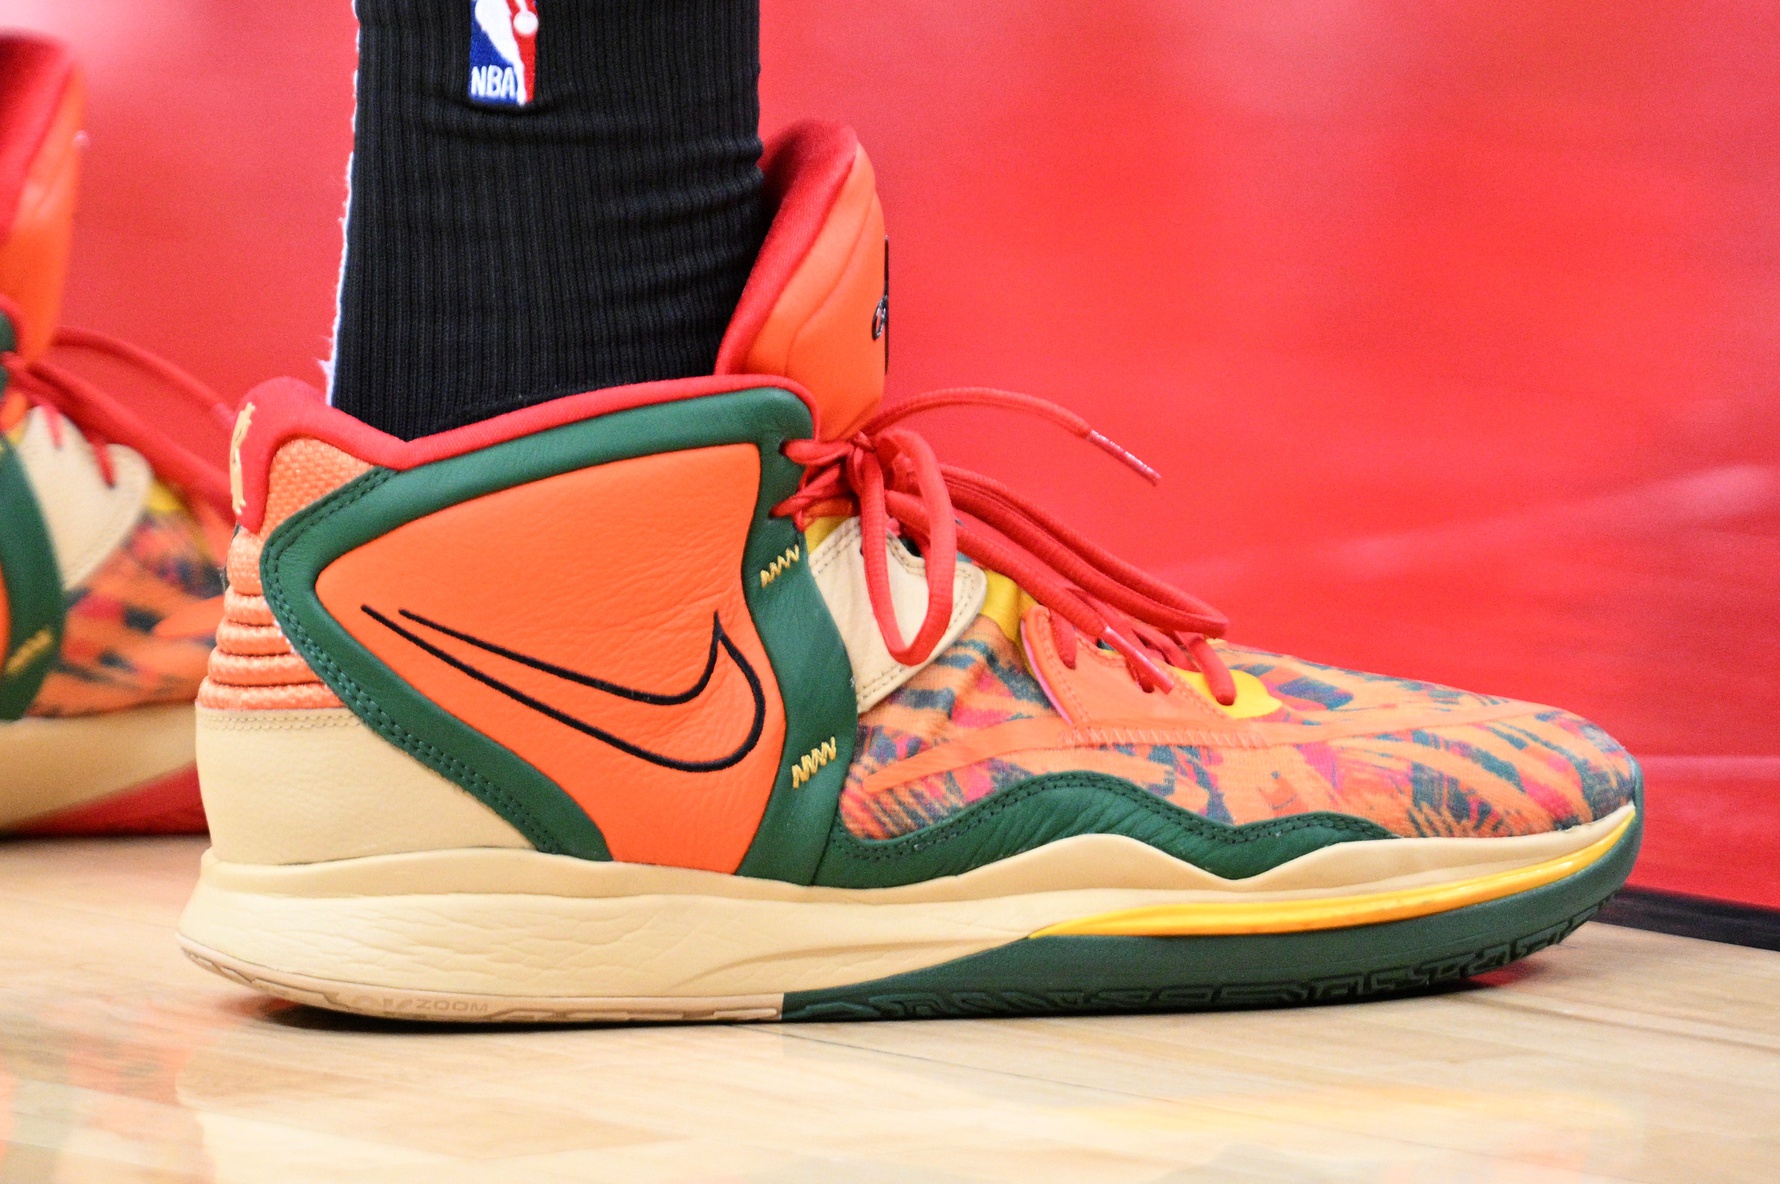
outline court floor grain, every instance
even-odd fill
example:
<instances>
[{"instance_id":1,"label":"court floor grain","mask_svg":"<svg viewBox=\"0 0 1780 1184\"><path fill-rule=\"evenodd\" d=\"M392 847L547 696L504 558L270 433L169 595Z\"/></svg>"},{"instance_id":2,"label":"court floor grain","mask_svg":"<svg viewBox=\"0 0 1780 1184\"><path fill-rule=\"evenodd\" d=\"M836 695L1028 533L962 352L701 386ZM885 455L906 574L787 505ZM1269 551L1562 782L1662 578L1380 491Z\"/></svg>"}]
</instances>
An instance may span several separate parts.
<instances>
[{"instance_id":1,"label":"court floor grain","mask_svg":"<svg viewBox=\"0 0 1780 1184\"><path fill-rule=\"evenodd\" d=\"M439 1029L355 1020L261 999L188 965L173 947L172 928L196 871L201 839L9 842L0 850L0 1181L636 1182L703 1181L875 1184L1248 1181L1539 1182L1613 1180L1691 1183L1780 1180L1780 954L1589 924L1567 943L1471 988L1422 999L1329 1008L1219 1015L678 1028Z\"/></svg>"}]
</instances>

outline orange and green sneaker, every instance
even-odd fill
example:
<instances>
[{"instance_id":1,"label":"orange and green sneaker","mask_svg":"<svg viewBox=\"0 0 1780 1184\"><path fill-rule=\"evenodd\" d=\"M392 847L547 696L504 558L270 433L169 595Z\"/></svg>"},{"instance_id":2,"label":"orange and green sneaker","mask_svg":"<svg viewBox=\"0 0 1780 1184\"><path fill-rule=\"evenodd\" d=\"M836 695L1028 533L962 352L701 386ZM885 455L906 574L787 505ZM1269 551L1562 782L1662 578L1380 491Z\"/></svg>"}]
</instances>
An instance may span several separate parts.
<instances>
[{"instance_id":1,"label":"orange and green sneaker","mask_svg":"<svg viewBox=\"0 0 1780 1184\"><path fill-rule=\"evenodd\" d=\"M81 73L60 44L22 33L0 35L0 381L0 831L44 834L197 831L204 829L194 764L193 702L205 670L222 589L220 558L230 536L226 454L231 409L182 372L126 344L95 333L57 328L77 185L84 90Z\"/></svg>"},{"instance_id":2,"label":"orange and green sneaker","mask_svg":"<svg viewBox=\"0 0 1780 1184\"><path fill-rule=\"evenodd\" d=\"M1146 472L1073 415L1029 397L978 389L939 392L881 411L886 319L883 219L869 162L847 129L806 123L775 142L764 161L777 216L710 377L591 391L407 443L371 430L290 379L263 385L242 406L234 468L239 526L228 560L227 612L199 703L199 762L214 841L180 931L192 958L239 983L303 1003L374 1015L475 1021L817 1019L1163 1010L1374 998L1488 972L1560 940L1590 916L1627 877L1640 839L1640 774L1627 753L1588 721L1545 707L1324 666L1230 644L1215 610L1122 563L995 481L941 464L906 419L934 407L973 402L1040 417Z\"/></svg>"}]
</instances>

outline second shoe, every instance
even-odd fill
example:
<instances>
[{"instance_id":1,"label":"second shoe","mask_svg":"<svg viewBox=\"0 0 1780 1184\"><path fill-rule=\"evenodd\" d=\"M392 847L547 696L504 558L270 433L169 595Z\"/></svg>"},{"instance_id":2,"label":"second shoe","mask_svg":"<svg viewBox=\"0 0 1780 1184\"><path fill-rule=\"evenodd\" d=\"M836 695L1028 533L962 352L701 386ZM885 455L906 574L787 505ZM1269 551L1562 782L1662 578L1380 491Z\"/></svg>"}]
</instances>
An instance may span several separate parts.
<instances>
[{"instance_id":1,"label":"second shoe","mask_svg":"<svg viewBox=\"0 0 1780 1184\"><path fill-rule=\"evenodd\" d=\"M83 75L65 46L31 34L0 33L0 318L0 673L0 832L60 835L204 830L193 758L193 701L206 668L222 590L220 562L229 538L229 492L225 464L231 410L193 378L139 349L97 333L61 328L60 307L73 229L84 105Z\"/></svg>"}]
</instances>

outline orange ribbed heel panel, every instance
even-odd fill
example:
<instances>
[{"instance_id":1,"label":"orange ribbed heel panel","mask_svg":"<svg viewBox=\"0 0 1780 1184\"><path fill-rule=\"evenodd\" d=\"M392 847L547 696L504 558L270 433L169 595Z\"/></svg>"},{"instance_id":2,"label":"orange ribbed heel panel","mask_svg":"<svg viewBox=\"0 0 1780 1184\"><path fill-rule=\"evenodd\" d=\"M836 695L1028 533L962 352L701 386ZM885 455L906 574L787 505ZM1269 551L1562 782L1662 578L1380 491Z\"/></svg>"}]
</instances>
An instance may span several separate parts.
<instances>
[{"instance_id":1,"label":"orange ribbed heel panel","mask_svg":"<svg viewBox=\"0 0 1780 1184\"><path fill-rule=\"evenodd\" d=\"M260 591L258 567L261 545L259 536L239 530L230 546L227 566L230 586L224 597L224 616L217 633L217 643L209 658L208 674L197 695L199 706L224 710L289 710L338 707L342 704L291 647Z\"/></svg>"},{"instance_id":2,"label":"orange ribbed heel panel","mask_svg":"<svg viewBox=\"0 0 1780 1184\"><path fill-rule=\"evenodd\" d=\"M341 703L290 645L263 595L259 568L264 535L238 529L230 545L226 566L229 586L224 598L224 615L197 700L200 706L225 710L290 710L340 707ZM272 462L264 534L268 534L290 516L366 471L371 466L332 446L312 439L298 439L281 446Z\"/></svg>"}]
</instances>

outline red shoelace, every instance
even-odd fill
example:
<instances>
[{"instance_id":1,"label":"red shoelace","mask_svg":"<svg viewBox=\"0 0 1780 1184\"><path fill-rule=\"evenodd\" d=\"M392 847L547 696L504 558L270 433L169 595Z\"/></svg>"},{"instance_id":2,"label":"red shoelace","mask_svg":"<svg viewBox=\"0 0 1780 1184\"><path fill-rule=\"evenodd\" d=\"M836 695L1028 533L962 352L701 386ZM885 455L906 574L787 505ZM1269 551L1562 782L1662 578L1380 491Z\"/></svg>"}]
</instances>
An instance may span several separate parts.
<instances>
[{"instance_id":1,"label":"red shoelace","mask_svg":"<svg viewBox=\"0 0 1780 1184\"><path fill-rule=\"evenodd\" d=\"M43 410L47 427L58 448L63 444L64 419L70 421L92 447L95 462L108 487L115 484L115 471L108 447L110 439L99 425L112 415L105 408L114 402L94 382L43 357L28 361L13 351L0 355L0 362L9 378L8 389L20 392L26 404ZM229 414L219 399L204 383L178 367L141 348L95 331L62 327L55 335L54 347L85 350L106 355L147 372L213 412L226 423ZM10 311L0 302L0 312Z\"/></svg>"},{"instance_id":2,"label":"red shoelace","mask_svg":"<svg viewBox=\"0 0 1780 1184\"><path fill-rule=\"evenodd\" d=\"M776 516L792 516L801 528L813 517L858 512L869 596L875 619L892 657L908 666L926 661L946 631L952 612L957 553L1010 578L1050 611L1060 659L1075 667L1078 631L1122 656L1132 677L1146 691L1171 692L1177 681L1156 663L1158 658L1178 668L1197 668L1217 702L1229 706L1237 698L1233 678L1208 639L1222 636L1229 621L1215 609L1107 552L997 480L939 462L931 447L916 431L896 425L915 415L947 407L978 406L1036 415L1105 451L1153 483L1160 479L1153 469L1064 408L1035 396L988 388L967 387L933 391L882 411L849 439L792 441L782 451L807 469L798 491L773 509ZM894 613L885 549L892 524L918 544L925 561L928 598L925 616L913 639L905 641Z\"/></svg>"}]
</instances>

